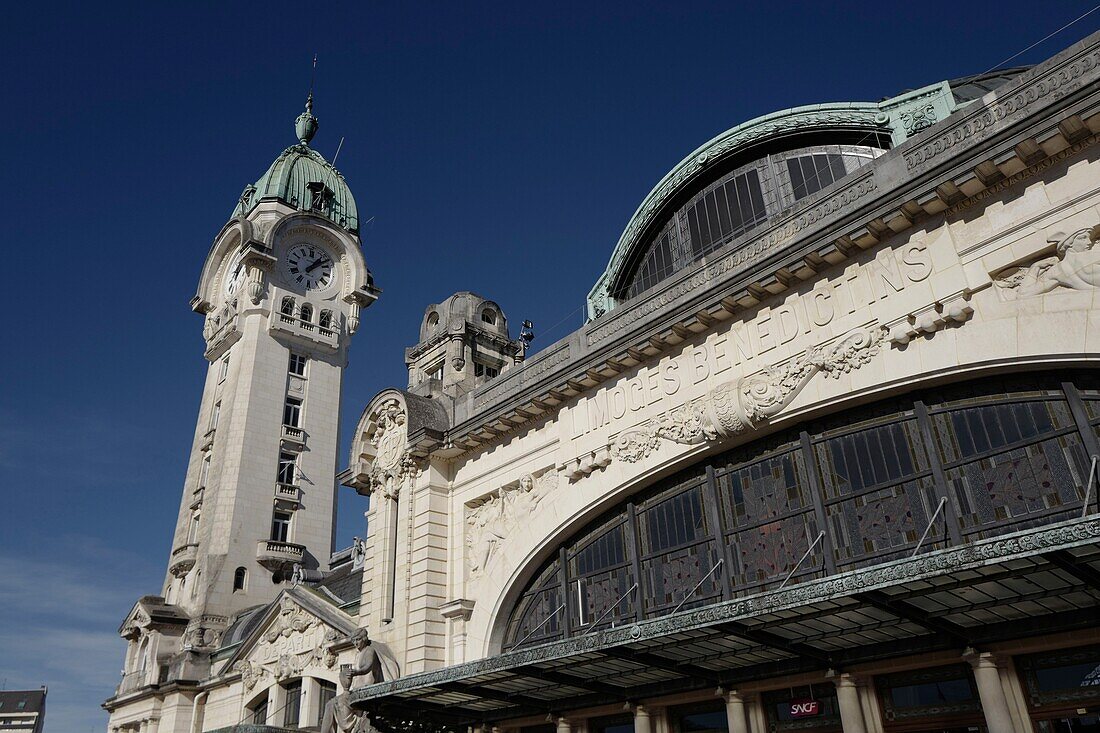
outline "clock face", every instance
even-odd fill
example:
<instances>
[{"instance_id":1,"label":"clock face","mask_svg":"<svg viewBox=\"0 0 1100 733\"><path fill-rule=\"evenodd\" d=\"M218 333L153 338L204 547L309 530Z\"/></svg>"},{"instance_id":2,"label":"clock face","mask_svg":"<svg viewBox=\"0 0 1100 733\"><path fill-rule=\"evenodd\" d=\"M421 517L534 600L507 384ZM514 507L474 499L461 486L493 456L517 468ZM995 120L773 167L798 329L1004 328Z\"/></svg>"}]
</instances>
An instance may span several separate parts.
<instances>
[{"instance_id":1,"label":"clock face","mask_svg":"<svg viewBox=\"0 0 1100 733\"><path fill-rule=\"evenodd\" d=\"M330 254L322 248L308 243L302 243L293 246L287 251L283 264L284 274L289 283L298 285L308 290L317 290L327 288L334 280L334 263Z\"/></svg>"},{"instance_id":2,"label":"clock face","mask_svg":"<svg viewBox=\"0 0 1100 733\"><path fill-rule=\"evenodd\" d=\"M224 287L227 295L231 296L238 291L245 278L245 268L239 253L227 266L224 278Z\"/></svg>"}]
</instances>

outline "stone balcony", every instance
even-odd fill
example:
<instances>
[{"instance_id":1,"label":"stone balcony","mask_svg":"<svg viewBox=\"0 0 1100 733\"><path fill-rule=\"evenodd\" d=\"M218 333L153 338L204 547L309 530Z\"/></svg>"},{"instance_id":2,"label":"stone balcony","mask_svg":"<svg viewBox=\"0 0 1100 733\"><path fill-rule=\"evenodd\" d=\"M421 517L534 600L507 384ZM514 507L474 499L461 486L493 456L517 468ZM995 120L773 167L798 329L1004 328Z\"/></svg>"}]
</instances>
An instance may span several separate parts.
<instances>
[{"instance_id":1,"label":"stone balcony","mask_svg":"<svg viewBox=\"0 0 1100 733\"><path fill-rule=\"evenodd\" d=\"M257 561L264 567L274 572L275 571L292 565L301 562L304 556L305 546L297 544L272 540L260 540L257 545Z\"/></svg>"},{"instance_id":2,"label":"stone balcony","mask_svg":"<svg viewBox=\"0 0 1100 733\"><path fill-rule=\"evenodd\" d=\"M273 311L270 318L270 327L272 331L279 332L293 337L298 340L329 347L330 349L335 350L339 347L339 330L332 328L322 327L316 323L303 320L295 316Z\"/></svg>"},{"instance_id":3,"label":"stone balcony","mask_svg":"<svg viewBox=\"0 0 1100 733\"><path fill-rule=\"evenodd\" d=\"M124 674L121 681L116 690L116 695L121 696L150 684L148 680L149 676L147 670L140 670Z\"/></svg>"},{"instance_id":4,"label":"stone balcony","mask_svg":"<svg viewBox=\"0 0 1100 733\"><path fill-rule=\"evenodd\" d=\"M301 490L299 486L290 484L280 483L276 483L274 494L275 499L278 504L285 508L295 509L299 506L301 499Z\"/></svg>"},{"instance_id":5,"label":"stone balcony","mask_svg":"<svg viewBox=\"0 0 1100 733\"><path fill-rule=\"evenodd\" d=\"M281 430L281 441L284 446L299 449L303 449L306 443L306 434L301 428L283 424Z\"/></svg>"},{"instance_id":6,"label":"stone balcony","mask_svg":"<svg viewBox=\"0 0 1100 733\"><path fill-rule=\"evenodd\" d=\"M191 542L180 546L173 550L170 557L169 572L176 577L181 577L191 570L195 564L197 557L198 547L198 543Z\"/></svg>"}]
</instances>

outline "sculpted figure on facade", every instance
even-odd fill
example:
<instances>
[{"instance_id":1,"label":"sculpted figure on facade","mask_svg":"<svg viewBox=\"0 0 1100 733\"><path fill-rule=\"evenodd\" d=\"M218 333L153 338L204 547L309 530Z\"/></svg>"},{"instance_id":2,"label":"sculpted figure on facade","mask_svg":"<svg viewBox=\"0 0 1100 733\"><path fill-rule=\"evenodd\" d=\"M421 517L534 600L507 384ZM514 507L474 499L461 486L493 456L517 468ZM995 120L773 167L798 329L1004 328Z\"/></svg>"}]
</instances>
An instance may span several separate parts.
<instances>
[{"instance_id":1,"label":"sculpted figure on facade","mask_svg":"<svg viewBox=\"0 0 1100 733\"><path fill-rule=\"evenodd\" d=\"M548 493L558 474L552 471L544 474L537 479L529 473L522 475L516 485L505 486L491 493L486 501L478 506L468 509L466 542L469 573L474 576L482 572L495 553L498 546L533 513Z\"/></svg>"},{"instance_id":2,"label":"sculpted figure on facade","mask_svg":"<svg viewBox=\"0 0 1100 733\"><path fill-rule=\"evenodd\" d=\"M804 388L817 373L836 378L867 363L878 353L886 333L878 326L856 330L834 344L815 347L784 364L768 367L757 373L721 384L703 397L661 415L639 428L622 433L612 441L611 451L614 458L627 462L637 462L658 449L662 439L686 445L733 436L758 427L782 411Z\"/></svg>"},{"instance_id":3,"label":"sculpted figure on facade","mask_svg":"<svg viewBox=\"0 0 1100 733\"><path fill-rule=\"evenodd\" d=\"M366 629L360 629L351 637L356 649L355 662L341 669L339 678L342 692L327 704L322 716L321 733L371 733L376 730L367 714L351 707L349 700L349 692L360 687L398 678L400 674L397 662L386 649L371 642Z\"/></svg>"},{"instance_id":4,"label":"sculpted figure on facade","mask_svg":"<svg viewBox=\"0 0 1100 733\"><path fill-rule=\"evenodd\" d=\"M1050 292L1060 287L1075 290L1088 290L1100 287L1100 251L1095 246L1100 237L1100 224L1091 228L1077 230L1069 235L1059 232L1048 237L1047 241L1055 245L1055 255L1043 258L1029 265L1011 269L998 277L993 281L1002 296L1008 300L1030 297Z\"/></svg>"}]
</instances>

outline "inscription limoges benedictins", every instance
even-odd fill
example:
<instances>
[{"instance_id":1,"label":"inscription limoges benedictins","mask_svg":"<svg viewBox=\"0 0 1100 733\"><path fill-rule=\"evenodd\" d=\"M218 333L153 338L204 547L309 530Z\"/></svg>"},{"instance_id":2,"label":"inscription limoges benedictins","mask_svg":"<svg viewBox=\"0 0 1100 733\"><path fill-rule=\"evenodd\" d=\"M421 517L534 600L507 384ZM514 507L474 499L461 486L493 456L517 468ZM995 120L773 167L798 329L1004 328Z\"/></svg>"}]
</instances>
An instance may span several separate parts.
<instances>
[{"instance_id":1,"label":"inscription limoges benedictins","mask_svg":"<svg viewBox=\"0 0 1100 733\"><path fill-rule=\"evenodd\" d=\"M897 249L880 253L876 258L835 278L818 282L811 290L776 307L761 309L752 320L733 324L728 330L655 365L643 367L633 376L579 400L569 411L573 438L577 438L599 430L616 431L652 412L670 407L685 385L698 385L709 379L719 378L737 366L746 374L758 368L756 360L778 347L830 324L903 290L907 285L925 280L932 272L932 256L924 242L911 242Z\"/></svg>"}]
</instances>

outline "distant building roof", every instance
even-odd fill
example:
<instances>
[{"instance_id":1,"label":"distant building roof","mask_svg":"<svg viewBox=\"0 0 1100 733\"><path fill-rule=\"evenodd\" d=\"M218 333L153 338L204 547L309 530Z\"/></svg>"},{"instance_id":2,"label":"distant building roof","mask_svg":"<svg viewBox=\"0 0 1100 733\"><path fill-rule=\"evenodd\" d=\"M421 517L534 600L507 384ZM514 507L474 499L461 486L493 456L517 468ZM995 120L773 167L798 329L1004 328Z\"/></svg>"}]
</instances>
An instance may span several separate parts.
<instances>
[{"instance_id":1,"label":"distant building roof","mask_svg":"<svg viewBox=\"0 0 1100 733\"><path fill-rule=\"evenodd\" d=\"M35 712L44 712L47 691L45 687L35 690L20 691L16 690L0 690L0 712L5 714L16 712L28 713Z\"/></svg>"}]
</instances>

